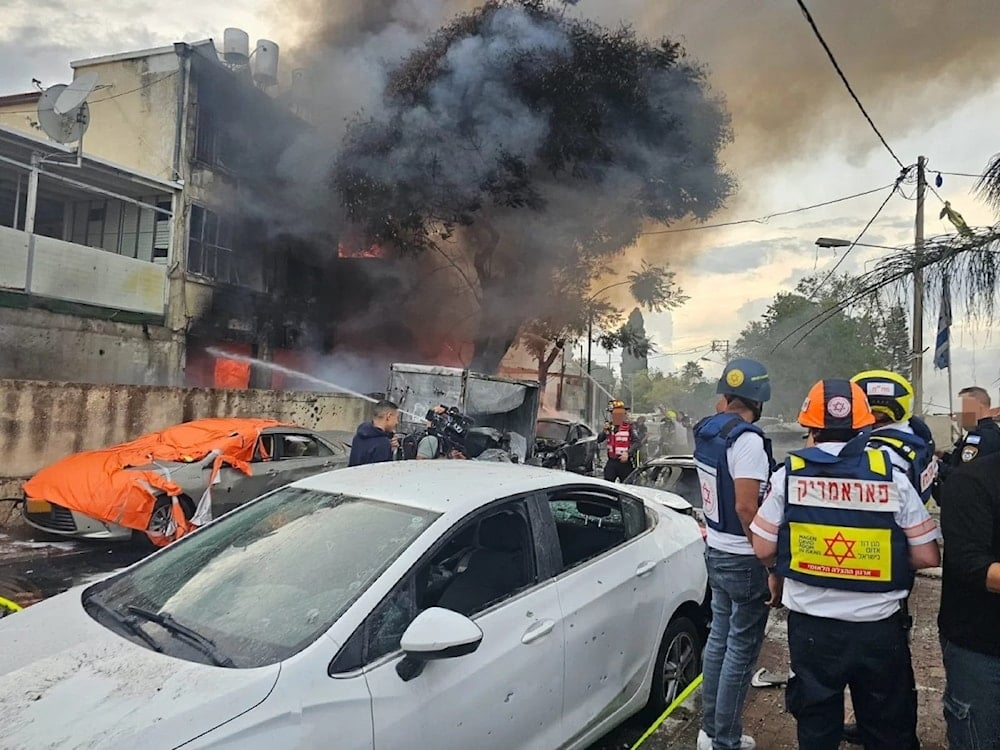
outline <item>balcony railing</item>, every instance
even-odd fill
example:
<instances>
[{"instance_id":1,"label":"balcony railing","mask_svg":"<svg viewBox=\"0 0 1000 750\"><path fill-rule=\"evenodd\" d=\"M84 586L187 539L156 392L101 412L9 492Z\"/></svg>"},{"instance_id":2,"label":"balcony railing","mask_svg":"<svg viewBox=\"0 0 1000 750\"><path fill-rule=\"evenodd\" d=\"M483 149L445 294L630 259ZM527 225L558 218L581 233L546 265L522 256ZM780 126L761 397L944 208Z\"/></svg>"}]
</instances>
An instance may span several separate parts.
<instances>
[{"instance_id":1,"label":"balcony railing","mask_svg":"<svg viewBox=\"0 0 1000 750\"><path fill-rule=\"evenodd\" d=\"M24 232L0 226L0 288L25 292L32 295L114 309L160 316L164 314L166 278L164 266L123 256L103 250L38 235L31 236Z\"/></svg>"}]
</instances>

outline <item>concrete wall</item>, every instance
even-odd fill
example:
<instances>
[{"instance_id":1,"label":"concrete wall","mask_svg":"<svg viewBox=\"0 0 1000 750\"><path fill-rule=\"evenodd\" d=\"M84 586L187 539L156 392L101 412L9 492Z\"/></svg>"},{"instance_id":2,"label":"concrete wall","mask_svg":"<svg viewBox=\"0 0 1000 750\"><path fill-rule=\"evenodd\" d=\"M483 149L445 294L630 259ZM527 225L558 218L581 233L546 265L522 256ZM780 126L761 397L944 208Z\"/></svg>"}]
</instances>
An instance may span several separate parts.
<instances>
[{"instance_id":1,"label":"concrete wall","mask_svg":"<svg viewBox=\"0 0 1000 750\"><path fill-rule=\"evenodd\" d=\"M71 378L78 382L140 384L179 384L183 379L184 337L157 326L124 323L51 312L43 309L0 307L0 378L35 379ZM114 311L108 310L108 317L113 319Z\"/></svg>"},{"instance_id":2,"label":"concrete wall","mask_svg":"<svg viewBox=\"0 0 1000 750\"><path fill-rule=\"evenodd\" d=\"M332 430L354 431L358 424L368 418L368 402L344 395L298 392L216 390L142 386L107 385L0 379L0 498L20 496L20 483L43 467L71 453L115 445L180 422L201 418L228 416L269 418L323 431Z\"/></svg>"}]
</instances>

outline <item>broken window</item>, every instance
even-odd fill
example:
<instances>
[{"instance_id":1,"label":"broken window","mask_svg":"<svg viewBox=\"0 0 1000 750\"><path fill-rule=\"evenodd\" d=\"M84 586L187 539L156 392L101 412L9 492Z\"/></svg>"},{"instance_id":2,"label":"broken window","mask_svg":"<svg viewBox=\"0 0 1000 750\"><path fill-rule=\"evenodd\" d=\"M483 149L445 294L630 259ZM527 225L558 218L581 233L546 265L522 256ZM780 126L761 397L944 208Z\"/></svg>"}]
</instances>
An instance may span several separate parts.
<instances>
[{"instance_id":1,"label":"broken window","mask_svg":"<svg viewBox=\"0 0 1000 750\"><path fill-rule=\"evenodd\" d=\"M561 492L550 495L549 507L556 525L564 569L570 569L619 546L645 530L646 524L645 512L641 505L629 498L620 498L614 495L592 492Z\"/></svg>"},{"instance_id":2,"label":"broken window","mask_svg":"<svg viewBox=\"0 0 1000 750\"><path fill-rule=\"evenodd\" d=\"M533 542L525 504L521 501L512 501L493 508L447 535L429 556L404 578L373 612L346 645L331 667L331 673L349 671L398 650L403 633L420 612L431 607L443 607L471 617L535 585L538 581Z\"/></svg>"},{"instance_id":3,"label":"broken window","mask_svg":"<svg viewBox=\"0 0 1000 750\"><path fill-rule=\"evenodd\" d=\"M234 261L233 236L232 222L208 209L196 204L191 204L187 270L191 273L201 275L214 280L235 285L240 283L240 265Z\"/></svg>"}]
</instances>

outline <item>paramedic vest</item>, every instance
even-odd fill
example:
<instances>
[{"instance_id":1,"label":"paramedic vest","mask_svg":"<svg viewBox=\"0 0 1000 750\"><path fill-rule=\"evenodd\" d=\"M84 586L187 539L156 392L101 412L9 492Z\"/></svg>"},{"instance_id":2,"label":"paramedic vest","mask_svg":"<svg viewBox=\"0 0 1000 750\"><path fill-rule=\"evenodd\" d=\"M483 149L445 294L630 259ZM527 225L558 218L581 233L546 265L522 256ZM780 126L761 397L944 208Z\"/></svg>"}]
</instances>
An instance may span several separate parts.
<instances>
[{"instance_id":1,"label":"paramedic vest","mask_svg":"<svg viewBox=\"0 0 1000 750\"><path fill-rule=\"evenodd\" d=\"M764 435L760 428L731 413L720 413L702 419L694 428L695 446L694 455L700 480L703 503L702 509L706 524L713 530L742 537L746 534L736 511L736 498L734 481L728 466L727 451L742 434L749 432L762 437L769 464L773 469L773 460L770 441ZM761 498L766 491L767 482L761 484Z\"/></svg>"},{"instance_id":2,"label":"paramedic vest","mask_svg":"<svg viewBox=\"0 0 1000 750\"><path fill-rule=\"evenodd\" d=\"M793 452L786 458L785 516L778 535L777 564L779 575L813 586L867 593L909 590L913 582L906 536L894 518L903 500L893 480L893 466L884 451L865 448L865 436L846 444L840 456L835 456L815 447Z\"/></svg>"},{"instance_id":3,"label":"paramedic vest","mask_svg":"<svg viewBox=\"0 0 1000 750\"><path fill-rule=\"evenodd\" d=\"M616 459L622 454L631 451L632 425L626 421L617 427L613 426L608 435L607 448L609 458Z\"/></svg>"},{"instance_id":4,"label":"paramedic vest","mask_svg":"<svg viewBox=\"0 0 1000 750\"><path fill-rule=\"evenodd\" d=\"M937 465L935 460L933 439L920 434L920 426L926 430L926 425L914 421L911 425L917 434L913 434L893 429L879 429L873 432L869 439L869 447L877 449L889 449L905 460L908 466L907 475L912 485L917 491L925 504L930 500L931 489L937 474ZM930 435L929 430L925 434Z\"/></svg>"}]
</instances>

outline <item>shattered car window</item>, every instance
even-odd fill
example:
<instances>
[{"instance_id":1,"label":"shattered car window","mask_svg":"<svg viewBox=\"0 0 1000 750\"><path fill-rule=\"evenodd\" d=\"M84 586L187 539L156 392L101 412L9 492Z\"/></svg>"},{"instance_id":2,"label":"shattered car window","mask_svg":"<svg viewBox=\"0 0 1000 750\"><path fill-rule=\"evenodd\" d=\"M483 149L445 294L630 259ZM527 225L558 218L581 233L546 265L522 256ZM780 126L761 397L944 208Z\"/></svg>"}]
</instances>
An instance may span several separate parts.
<instances>
[{"instance_id":1,"label":"shattered car window","mask_svg":"<svg viewBox=\"0 0 1000 750\"><path fill-rule=\"evenodd\" d=\"M189 638L174 637L147 614L163 615L210 641L217 656L243 669L279 662L300 651L325 632L419 535L431 524L438 515L419 509L362 498L286 486L165 550L120 575L88 589L83 595L85 609L100 623L151 648L158 645L165 653L192 660L207 660L190 648ZM113 624L133 626L135 612L143 618L141 635Z\"/></svg>"},{"instance_id":2,"label":"shattered car window","mask_svg":"<svg viewBox=\"0 0 1000 750\"><path fill-rule=\"evenodd\" d=\"M567 442L569 430L567 425L554 422L538 421L536 431L536 438L545 440L549 440L563 442Z\"/></svg>"}]
</instances>

